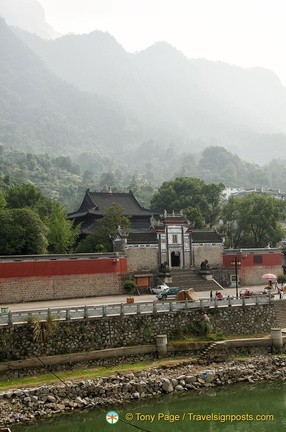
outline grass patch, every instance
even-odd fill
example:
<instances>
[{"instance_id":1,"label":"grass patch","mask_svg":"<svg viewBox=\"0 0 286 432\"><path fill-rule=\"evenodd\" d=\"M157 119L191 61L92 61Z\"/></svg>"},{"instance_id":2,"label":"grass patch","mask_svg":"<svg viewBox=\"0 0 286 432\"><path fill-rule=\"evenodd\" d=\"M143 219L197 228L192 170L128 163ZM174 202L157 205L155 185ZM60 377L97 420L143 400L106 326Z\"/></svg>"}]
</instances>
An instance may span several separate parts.
<instances>
[{"instance_id":1,"label":"grass patch","mask_svg":"<svg viewBox=\"0 0 286 432\"><path fill-rule=\"evenodd\" d=\"M254 338L252 339L261 338L269 337L269 333L262 333L264 334L260 334L242 335L229 335L225 337L226 340L241 339L249 339Z\"/></svg>"},{"instance_id":2,"label":"grass patch","mask_svg":"<svg viewBox=\"0 0 286 432\"><path fill-rule=\"evenodd\" d=\"M245 339L249 339L254 338L252 339L269 337L269 334L264 333L262 334L240 335L241 336L235 335L229 335L225 336L222 332L219 331L215 333L209 333L208 335L198 336L182 336L177 338L173 338L169 340L169 343L183 343L181 344L188 342L192 343L193 342L202 342L219 341L226 340Z\"/></svg>"},{"instance_id":3,"label":"grass patch","mask_svg":"<svg viewBox=\"0 0 286 432\"><path fill-rule=\"evenodd\" d=\"M222 333L218 332L219 333L211 333L207 335L197 336L182 336L184 337L170 339L169 343L182 343L191 342L189 343L196 342L203 342L216 341L225 340L226 338Z\"/></svg>"},{"instance_id":4,"label":"grass patch","mask_svg":"<svg viewBox=\"0 0 286 432\"><path fill-rule=\"evenodd\" d=\"M179 360L175 358L158 360L150 362L143 362L131 364L126 364L107 367L103 367L95 369L74 370L72 371L55 372L58 377L65 382L65 381L86 379L92 379L100 377L107 377L116 373L125 372L123 373L130 372L129 373L160 366L168 363L169 364L173 362L178 363L178 362L187 360L180 357ZM17 378L0 382L0 387L2 390L6 390L10 388L29 387L37 386L45 384L52 384L61 382L51 373L31 377Z\"/></svg>"}]
</instances>

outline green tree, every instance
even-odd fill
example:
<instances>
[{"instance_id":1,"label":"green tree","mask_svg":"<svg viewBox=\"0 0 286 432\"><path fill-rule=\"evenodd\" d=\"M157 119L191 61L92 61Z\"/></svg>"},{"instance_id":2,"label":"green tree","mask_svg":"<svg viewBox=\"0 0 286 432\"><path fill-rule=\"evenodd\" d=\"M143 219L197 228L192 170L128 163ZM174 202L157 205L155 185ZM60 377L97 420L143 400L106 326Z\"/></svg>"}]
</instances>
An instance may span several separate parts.
<instances>
[{"instance_id":1,"label":"green tree","mask_svg":"<svg viewBox=\"0 0 286 432\"><path fill-rule=\"evenodd\" d=\"M75 251L81 253L103 252L107 252L112 251L112 243L110 237L115 234L119 226L123 229L128 229L130 226L130 222L129 217L124 216L124 209L120 204L116 203L112 203L111 207L104 209L105 213L103 217L99 220L100 227L96 228L94 234L91 234L81 241Z\"/></svg>"},{"instance_id":2,"label":"green tree","mask_svg":"<svg viewBox=\"0 0 286 432\"><path fill-rule=\"evenodd\" d=\"M41 220L37 213L36 213L30 209L24 208L26 209L4 209L0 210L0 254L7 255L14 255L39 254L46 253L48 243L46 237L47 233L47 229L45 225Z\"/></svg>"},{"instance_id":3,"label":"green tree","mask_svg":"<svg viewBox=\"0 0 286 432\"><path fill-rule=\"evenodd\" d=\"M201 229L206 227L205 220L202 214L202 213L198 207L195 208L190 206L183 210L188 220L193 227L197 229Z\"/></svg>"},{"instance_id":4,"label":"green tree","mask_svg":"<svg viewBox=\"0 0 286 432\"><path fill-rule=\"evenodd\" d=\"M222 193L225 187L222 183L216 184L213 183L209 184L204 184L202 188L202 201L200 205L201 210L205 218L206 223L211 227L216 224L220 216L222 207Z\"/></svg>"},{"instance_id":5,"label":"green tree","mask_svg":"<svg viewBox=\"0 0 286 432\"><path fill-rule=\"evenodd\" d=\"M80 230L80 224L76 227L73 226L73 222L66 219L67 213L59 202L54 202L50 217L46 217L44 221L48 229L47 239L49 244L48 246L48 250L50 253L61 254L71 252L72 247L74 246Z\"/></svg>"},{"instance_id":6,"label":"green tree","mask_svg":"<svg viewBox=\"0 0 286 432\"><path fill-rule=\"evenodd\" d=\"M75 251L77 253L99 253L108 252L112 251L112 245L109 237L105 234L98 228L96 228L93 234L91 234L86 237L82 240L80 242L76 248Z\"/></svg>"},{"instance_id":7,"label":"green tree","mask_svg":"<svg viewBox=\"0 0 286 432\"><path fill-rule=\"evenodd\" d=\"M117 182L115 177L112 172L103 172L100 176L99 182L99 186L103 189L108 190L109 187L112 187L114 191L117 187Z\"/></svg>"},{"instance_id":8,"label":"green tree","mask_svg":"<svg viewBox=\"0 0 286 432\"><path fill-rule=\"evenodd\" d=\"M221 231L227 236L227 245L234 248L243 247L265 247L269 245L275 247L279 241L281 241L285 234L285 231L279 221L285 218L285 204L284 202L266 194L259 195L255 193L251 193L241 198L235 198L231 197L228 202L224 207L222 215L223 225Z\"/></svg>"},{"instance_id":9,"label":"green tree","mask_svg":"<svg viewBox=\"0 0 286 432\"><path fill-rule=\"evenodd\" d=\"M3 193L0 191L0 209L5 208L6 206L6 201Z\"/></svg>"},{"instance_id":10,"label":"green tree","mask_svg":"<svg viewBox=\"0 0 286 432\"><path fill-rule=\"evenodd\" d=\"M9 188L5 196L7 204L7 208L15 209L18 208L29 208L38 213L42 219L50 214L52 209L52 201L48 198L43 195L34 185L30 184L22 184Z\"/></svg>"},{"instance_id":11,"label":"green tree","mask_svg":"<svg viewBox=\"0 0 286 432\"><path fill-rule=\"evenodd\" d=\"M119 225L122 229L126 229L130 228L130 218L125 216L124 215L124 209L120 204L113 202L109 208L104 208L105 213L103 217L99 221L101 225L101 229L103 233L105 233L109 236L115 234Z\"/></svg>"},{"instance_id":12,"label":"green tree","mask_svg":"<svg viewBox=\"0 0 286 432\"><path fill-rule=\"evenodd\" d=\"M197 222L200 227L203 225L213 226L217 221L220 215L222 192L224 190L224 186L222 183L218 184L206 184L202 179L183 177L179 177L174 180L162 183L162 185L154 195L151 201L151 208L154 209L167 210L168 212L184 210L193 217L196 212L197 216L193 222Z\"/></svg>"}]
</instances>

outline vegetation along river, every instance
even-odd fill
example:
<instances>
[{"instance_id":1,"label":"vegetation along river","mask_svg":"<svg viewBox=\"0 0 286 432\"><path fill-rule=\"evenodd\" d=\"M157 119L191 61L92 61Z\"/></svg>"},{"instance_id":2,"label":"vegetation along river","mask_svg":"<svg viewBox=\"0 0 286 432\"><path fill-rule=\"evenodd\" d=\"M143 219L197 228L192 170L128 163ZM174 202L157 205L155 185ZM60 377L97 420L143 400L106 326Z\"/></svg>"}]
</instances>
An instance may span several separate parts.
<instances>
[{"instance_id":1,"label":"vegetation along river","mask_svg":"<svg viewBox=\"0 0 286 432\"><path fill-rule=\"evenodd\" d=\"M105 432L130 432L138 430L154 432L169 431L183 432L188 431L204 432L229 431L242 432L249 431L253 432L276 431L286 430L286 385L278 382L272 383L248 384L237 384L229 387L213 388L199 392L172 394L156 399L143 400L118 406L113 406L100 410L96 409L55 417L32 423L12 426L13 432L90 432L94 431ZM116 414L119 415L120 420L116 422ZM109 412L108 420L105 418Z\"/></svg>"}]
</instances>

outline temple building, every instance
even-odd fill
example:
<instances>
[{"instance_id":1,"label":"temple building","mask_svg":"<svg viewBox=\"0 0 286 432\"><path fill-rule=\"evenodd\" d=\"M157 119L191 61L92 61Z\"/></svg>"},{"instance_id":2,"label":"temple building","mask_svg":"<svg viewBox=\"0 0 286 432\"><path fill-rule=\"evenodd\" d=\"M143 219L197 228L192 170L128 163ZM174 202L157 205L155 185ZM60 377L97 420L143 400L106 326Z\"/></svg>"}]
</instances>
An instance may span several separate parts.
<instances>
[{"instance_id":1,"label":"temple building","mask_svg":"<svg viewBox=\"0 0 286 432\"><path fill-rule=\"evenodd\" d=\"M108 192L91 192L87 189L82 203L77 211L69 214L67 219L74 220L76 224L82 223L81 230L83 235L91 234L96 227L99 226L99 219L103 217L107 209L111 207L112 203L118 203L124 210L124 216L129 217L132 229L148 229L150 226L150 220L152 216L159 216L159 212L157 212L143 208L138 202L131 191L128 193L113 193L111 188L109 188Z\"/></svg>"},{"instance_id":2,"label":"temple building","mask_svg":"<svg viewBox=\"0 0 286 432\"><path fill-rule=\"evenodd\" d=\"M128 267L129 271L136 271L155 270L164 265L171 269L185 269L200 268L202 262L207 260L210 267L221 267L222 263L222 254L224 247L224 240L222 236L218 234L216 230L196 230L191 226L181 211L179 214L163 212L165 213L158 219L151 218L151 225L149 230L122 230L119 228L113 239L113 250L116 252L124 252L128 259Z\"/></svg>"},{"instance_id":3,"label":"temple building","mask_svg":"<svg viewBox=\"0 0 286 432\"><path fill-rule=\"evenodd\" d=\"M68 218L82 224L81 229L83 235L92 234L93 230L100 224L100 220L104 215L106 210L114 203L120 204L124 210L124 216L130 217L131 227L127 230L123 230L119 227L113 238L113 252L122 253L128 258L128 271L157 271L162 265L166 265L171 269L185 269L200 268L201 262L207 260L211 267L220 267L222 263L222 254L224 246L224 239L214 230L197 230L191 225L182 212L169 214L165 211L157 212L143 208L138 202L131 191L127 193L113 193L111 189L107 192L91 192L87 190L81 205L76 212L69 214Z\"/></svg>"}]
</instances>

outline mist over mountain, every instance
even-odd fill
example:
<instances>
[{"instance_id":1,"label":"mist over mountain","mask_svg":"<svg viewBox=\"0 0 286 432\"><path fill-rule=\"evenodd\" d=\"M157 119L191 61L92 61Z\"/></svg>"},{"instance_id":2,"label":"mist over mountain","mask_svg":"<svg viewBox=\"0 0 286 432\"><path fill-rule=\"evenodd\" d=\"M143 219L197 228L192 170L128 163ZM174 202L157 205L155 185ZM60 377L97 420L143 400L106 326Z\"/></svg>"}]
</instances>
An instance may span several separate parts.
<instances>
[{"instance_id":1,"label":"mist over mountain","mask_svg":"<svg viewBox=\"0 0 286 432\"><path fill-rule=\"evenodd\" d=\"M82 90L107 97L117 102L144 125L152 129L152 135L148 138L164 140L167 144L175 141L178 149L189 152L197 151L196 142L200 139L203 148L211 144L222 145L248 160L263 163L280 156L286 143L286 88L282 86L277 76L269 70L260 67L247 69L219 62L214 62L202 59L188 59L180 52L166 42L161 42L135 54L129 54L110 34L98 31L83 35L68 35L52 41L46 41L24 32L16 32L22 39L54 72L58 76Z\"/></svg>"},{"instance_id":2,"label":"mist over mountain","mask_svg":"<svg viewBox=\"0 0 286 432\"><path fill-rule=\"evenodd\" d=\"M6 24L4 20L0 18L0 142L15 148L33 153L44 152L59 154L78 154L84 151L91 151L103 157L108 157L116 147L121 150L125 147L134 145L142 138L138 121L133 119L124 109L115 102L105 97L85 93L56 77L43 63L36 54L29 49L14 33Z\"/></svg>"},{"instance_id":3,"label":"mist over mountain","mask_svg":"<svg viewBox=\"0 0 286 432\"><path fill-rule=\"evenodd\" d=\"M51 39L59 37L60 33L56 32L46 21L45 13L44 9L40 3L36 0L25 0L23 3L23 0L0 0L0 15L4 18L8 25L16 27L34 33L39 36L45 39Z\"/></svg>"},{"instance_id":4,"label":"mist over mountain","mask_svg":"<svg viewBox=\"0 0 286 432\"><path fill-rule=\"evenodd\" d=\"M175 160L175 155L192 153L199 154L210 145L222 146L246 160L262 164L283 157L286 141L286 90L273 72L262 68L247 69L202 59L187 59L184 54L165 42L158 43L141 52L130 54L108 33L97 31L84 35L69 35L53 40L46 40L22 30L9 28L4 20L0 21L0 141L6 145L29 152L44 152L77 156L81 153L94 154L97 160L116 160L126 164L154 163L164 159ZM176 167L169 168L166 176L176 171ZM161 162L158 169L164 169Z\"/></svg>"}]
</instances>

